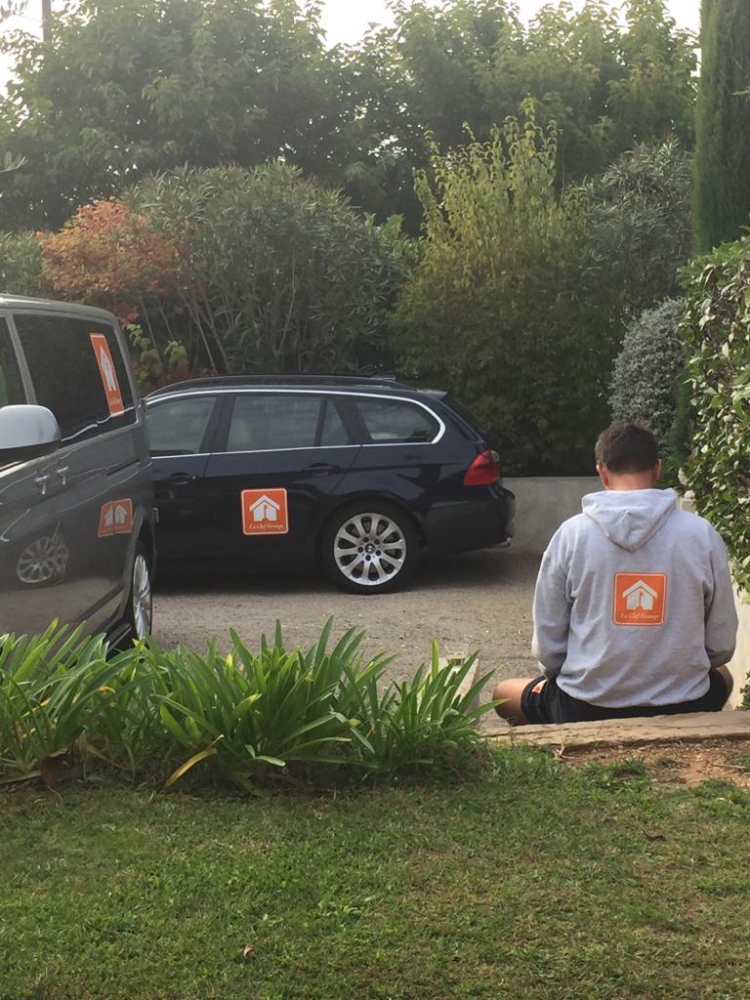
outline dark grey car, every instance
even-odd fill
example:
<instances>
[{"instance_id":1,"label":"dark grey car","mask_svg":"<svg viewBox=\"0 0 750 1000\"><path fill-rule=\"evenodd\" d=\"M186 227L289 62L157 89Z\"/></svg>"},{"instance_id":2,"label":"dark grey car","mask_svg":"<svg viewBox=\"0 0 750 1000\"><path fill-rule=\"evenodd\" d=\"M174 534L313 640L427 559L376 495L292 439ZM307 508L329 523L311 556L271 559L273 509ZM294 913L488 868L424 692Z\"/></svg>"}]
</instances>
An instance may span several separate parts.
<instances>
[{"instance_id":1,"label":"dark grey car","mask_svg":"<svg viewBox=\"0 0 750 1000\"><path fill-rule=\"evenodd\" d=\"M151 580L154 564L154 512L150 463L141 409L128 359L126 340L113 315L102 310L51 302L0 296L0 634L42 631L54 618L71 623L85 623L86 632L107 632L114 641L148 633L151 628Z\"/></svg>"}]
</instances>

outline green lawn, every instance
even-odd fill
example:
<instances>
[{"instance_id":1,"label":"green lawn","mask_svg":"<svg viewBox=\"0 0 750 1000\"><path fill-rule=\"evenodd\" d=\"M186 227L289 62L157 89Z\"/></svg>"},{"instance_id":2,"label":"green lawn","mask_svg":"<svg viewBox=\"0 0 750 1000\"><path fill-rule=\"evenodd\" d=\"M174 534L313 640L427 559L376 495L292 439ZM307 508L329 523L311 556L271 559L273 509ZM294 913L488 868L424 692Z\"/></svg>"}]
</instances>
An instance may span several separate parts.
<instances>
[{"instance_id":1,"label":"green lawn","mask_svg":"<svg viewBox=\"0 0 750 1000\"><path fill-rule=\"evenodd\" d=\"M652 788L637 768L565 770L543 757L519 749L498 756L492 775L462 786L376 789L327 797L281 797L265 800L210 799L112 789L25 790L0 797L0 996L5 1000L162 1000L310 1000L471 998L557 1000L643 997L695 1000L750 996L747 928L750 922L749 798L729 785L712 784L690 792Z\"/></svg>"}]
</instances>

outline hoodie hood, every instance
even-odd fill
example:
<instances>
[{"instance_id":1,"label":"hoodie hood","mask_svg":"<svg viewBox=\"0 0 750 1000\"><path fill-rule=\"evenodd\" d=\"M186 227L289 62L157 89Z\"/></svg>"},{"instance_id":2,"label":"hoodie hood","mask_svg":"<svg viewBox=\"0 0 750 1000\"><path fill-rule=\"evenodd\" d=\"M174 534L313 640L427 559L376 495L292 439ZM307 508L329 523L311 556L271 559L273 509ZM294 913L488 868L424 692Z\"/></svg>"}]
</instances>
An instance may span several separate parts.
<instances>
[{"instance_id":1,"label":"hoodie hood","mask_svg":"<svg viewBox=\"0 0 750 1000\"><path fill-rule=\"evenodd\" d=\"M643 489L623 491L604 491L584 496L582 504L583 514L594 521L607 538L622 548L632 552L638 550L658 532L676 508L677 496L674 490Z\"/></svg>"}]
</instances>

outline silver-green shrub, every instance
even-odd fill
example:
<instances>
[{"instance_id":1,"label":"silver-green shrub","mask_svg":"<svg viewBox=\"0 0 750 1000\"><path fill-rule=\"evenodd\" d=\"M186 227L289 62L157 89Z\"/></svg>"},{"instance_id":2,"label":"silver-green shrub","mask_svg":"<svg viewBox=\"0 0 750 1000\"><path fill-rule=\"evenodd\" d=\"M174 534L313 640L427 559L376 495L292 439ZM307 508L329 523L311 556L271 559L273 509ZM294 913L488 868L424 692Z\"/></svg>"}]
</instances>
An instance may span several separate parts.
<instances>
[{"instance_id":1,"label":"silver-green shrub","mask_svg":"<svg viewBox=\"0 0 750 1000\"><path fill-rule=\"evenodd\" d=\"M657 436L661 444L665 443L675 417L677 383L686 361L687 349L679 330L687 308L683 300L668 299L655 309L644 312L631 323L626 332L622 349L615 363L611 386L611 409L614 422L638 421L646 424Z\"/></svg>"}]
</instances>

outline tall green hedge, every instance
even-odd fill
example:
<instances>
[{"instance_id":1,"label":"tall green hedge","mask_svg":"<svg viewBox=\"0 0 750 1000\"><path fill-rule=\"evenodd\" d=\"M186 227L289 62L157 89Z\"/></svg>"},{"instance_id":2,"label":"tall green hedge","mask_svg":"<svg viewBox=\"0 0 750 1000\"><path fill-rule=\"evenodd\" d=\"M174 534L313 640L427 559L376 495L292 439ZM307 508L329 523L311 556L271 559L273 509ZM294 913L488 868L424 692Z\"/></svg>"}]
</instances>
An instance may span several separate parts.
<instances>
[{"instance_id":1,"label":"tall green hedge","mask_svg":"<svg viewBox=\"0 0 750 1000\"><path fill-rule=\"evenodd\" d=\"M694 242L697 251L704 252L740 236L743 228L750 225L750 2L746 0L703 0L701 41L702 65L697 117L694 202Z\"/></svg>"},{"instance_id":2,"label":"tall green hedge","mask_svg":"<svg viewBox=\"0 0 750 1000\"><path fill-rule=\"evenodd\" d=\"M690 463L690 486L694 490L699 510L710 519L726 540L735 565L737 579L750 593L750 236L741 241L722 246L712 255L694 263L688 274L689 310L685 332L693 353L690 363L695 414L693 453Z\"/></svg>"}]
</instances>

